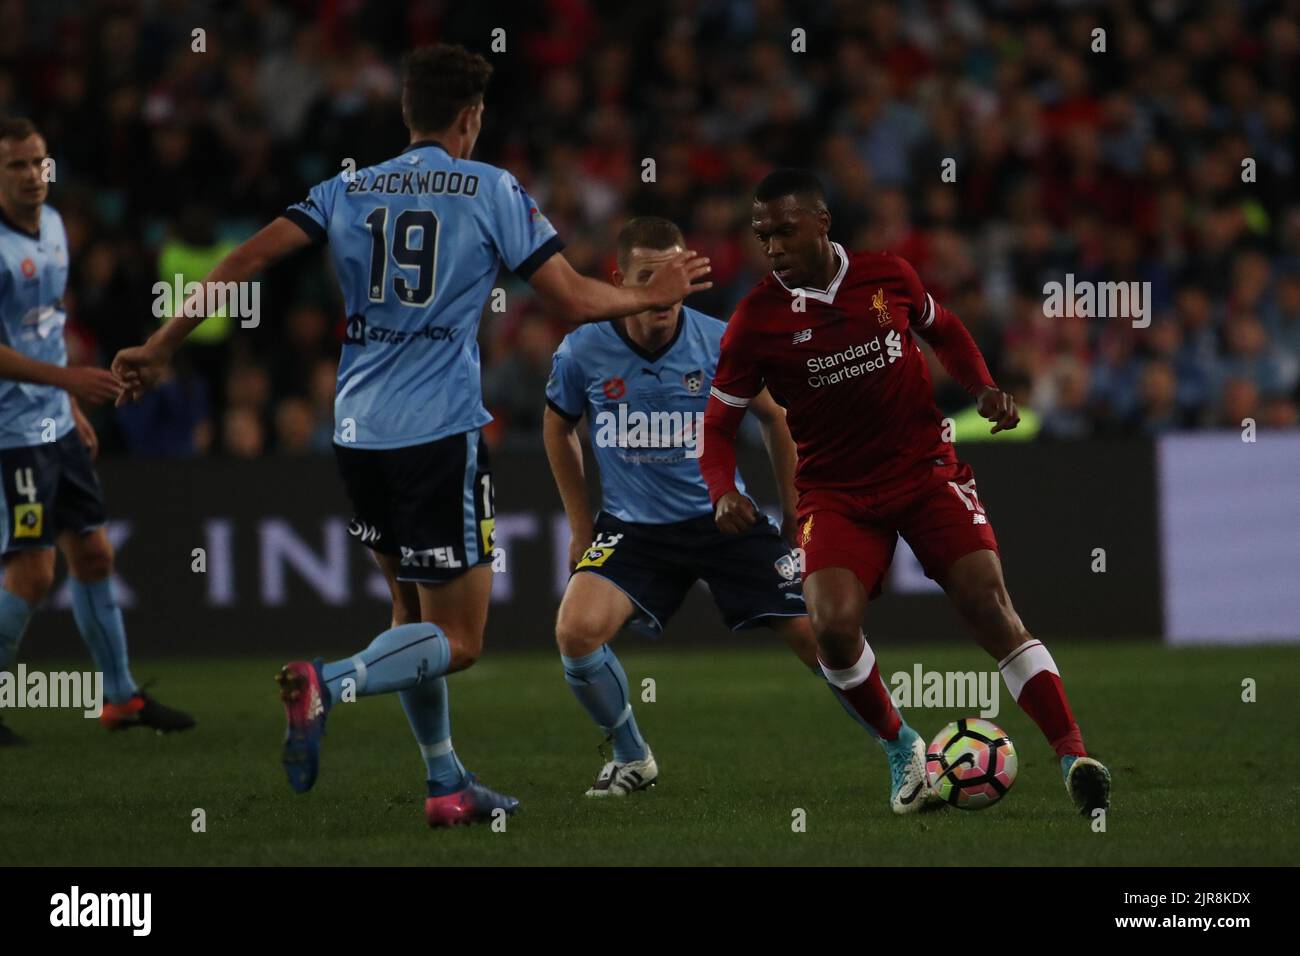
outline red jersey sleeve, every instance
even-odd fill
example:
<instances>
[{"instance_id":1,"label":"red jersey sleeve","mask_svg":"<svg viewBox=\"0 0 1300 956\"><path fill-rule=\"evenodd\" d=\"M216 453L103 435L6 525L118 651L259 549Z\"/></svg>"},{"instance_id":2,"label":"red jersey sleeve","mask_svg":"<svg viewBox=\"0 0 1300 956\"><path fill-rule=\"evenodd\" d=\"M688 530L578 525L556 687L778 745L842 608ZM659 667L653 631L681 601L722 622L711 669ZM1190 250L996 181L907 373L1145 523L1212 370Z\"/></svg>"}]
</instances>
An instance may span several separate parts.
<instances>
[{"instance_id":1,"label":"red jersey sleeve","mask_svg":"<svg viewBox=\"0 0 1300 956\"><path fill-rule=\"evenodd\" d=\"M763 378L757 367L756 358L747 346L740 319L741 314L739 309L729 323L721 339L719 359L712 383L711 396L730 406L743 409L763 389Z\"/></svg>"},{"instance_id":2,"label":"red jersey sleeve","mask_svg":"<svg viewBox=\"0 0 1300 956\"><path fill-rule=\"evenodd\" d=\"M956 315L935 301L925 289L916 271L904 258L895 257L916 316L911 327L930 344L945 369L972 397L985 388L996 388L981 353L964 325Z\"/></svg>"},{"instance_id":3,"label":"red jersey sleeve","mask_svg":"<svg viewBox=\"0 0 1300 956\"><path fill-rule=\"evenodd\" d=\"M701 474L709 490L710 498L714 506L728 492L735 490L736 456L736 437L749 402L762 390L763 381L753 357L744 346L738 314L730 321L721 341L719 358L704 419L700 465Z\"/></svg>"}]
</instances>

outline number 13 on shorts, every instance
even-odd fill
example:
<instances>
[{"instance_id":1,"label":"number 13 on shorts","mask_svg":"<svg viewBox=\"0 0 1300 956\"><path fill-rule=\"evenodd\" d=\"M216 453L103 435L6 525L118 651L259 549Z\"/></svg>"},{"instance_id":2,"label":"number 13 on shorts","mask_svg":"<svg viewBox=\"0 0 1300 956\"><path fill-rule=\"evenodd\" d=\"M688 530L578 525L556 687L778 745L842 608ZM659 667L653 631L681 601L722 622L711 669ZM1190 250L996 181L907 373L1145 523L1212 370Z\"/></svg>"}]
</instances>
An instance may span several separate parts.
<instances>
[{"instance_id":1,"label":"number 13 on shorts","mask_svg":"<svg viewBox=\"0 0 1300 956\"><path fill-rule=\"evenodd\" d=\"M484 555L490 555L494 549L495 513L495 493L491 472L482 472L478 474L477 484L476 507L481 550Z\"/></svg>"}]
</instances>

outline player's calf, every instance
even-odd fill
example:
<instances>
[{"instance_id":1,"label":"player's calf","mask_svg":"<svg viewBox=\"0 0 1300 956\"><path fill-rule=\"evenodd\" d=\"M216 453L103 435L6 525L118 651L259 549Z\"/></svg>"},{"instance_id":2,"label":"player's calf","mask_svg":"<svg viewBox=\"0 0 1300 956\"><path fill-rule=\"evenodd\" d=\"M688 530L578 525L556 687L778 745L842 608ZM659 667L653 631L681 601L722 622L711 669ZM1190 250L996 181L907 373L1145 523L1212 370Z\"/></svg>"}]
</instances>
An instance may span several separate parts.
<instances>
[{"instance_id":1,"label":"player's calf","mask_svg":"<svg viewBox=\"0 0 1300 956\"><path fill-rule=\"evenodd\" d=\"M999 661L999 668L1005 685L1020 707L1034 720L1059 757L1086 755L1081 732L1072 712L1058 669L1051 655L1040 640L1028 640Z\"/></svg>"},{"instance_id":2,"label":"player's calf","mask_svg":"<svg viewBox=\"0 0 1300 956\"><path fill-rule=\"evenodd\" d=\"M630 701L628 678L621 663L608 643L634 610L630 599L609 581L591 573L577 573L570 581L557 616L556 635L565 680L577 700L613 746L613 759L600 771L603 777L609 767L611 785L621 766L631 767L623 782L634 784L638 775L647 787L658 774L648 747L639 730ZM597 784L587 790L588 795L609 795L598 776Z\"/></svg>"},{"instance_id":3,"label":"player's calf","mask_svg":"<svg viewBox=\"0 0 1300 956\"><path fill-rule=\"evenodd\" d=\"M805 590L810 616L810 623L818 646L818 663L828 683L841 703L852 717L882 740L891 741L897 737L903 721L881 679L874 652L862 633L860 624L865 608L865 593L851 572L837 567L817 571L809 577Z\"/></svg>"},{"instance_id":4,"label":"player's calf","mask_svg":"<svg viewBox=\"0 0 1300 956\"><path fill-rule=\"evenodd\" d=\"M1017 703L1036 724L1063 763L1068 789L1077 806L1095 808L1108 802L1109 772L1100 764L1090 759L1081 765L1078 787L1070 787L1068 761L1088 755L1055 661L1042 642L1031 637L1016 612L1004 584L999 559L993 551L977 551L954 562L944 586L962 616L971 624L981 645L996 659L1005 685Z\"/></svg>"},{"instance_id":5,"label":"player's calf","mask_svg":"<svg viewBox=\"0 0 1300 956\"><path fill-rule=\"evenodd\" d=\"M784 640L796 657L816 674L821 675L819 647L808 617L804 615L785 618L774 618L771 626Z\"/></svg>"},{"instance_id":6,"label":"player's calf","mask_svg":"<svg viewBox=\"0 0 1300 956\"><path fill-rule=\"evenodd\" d=\"M565 679L577 699L613 746L615 765L631 764L648 759L650 751L638 728L629 697L627 676L618 658L608 646L602 646L592 653L578 657L561 656Z\"/></svg>"}]
</instances>

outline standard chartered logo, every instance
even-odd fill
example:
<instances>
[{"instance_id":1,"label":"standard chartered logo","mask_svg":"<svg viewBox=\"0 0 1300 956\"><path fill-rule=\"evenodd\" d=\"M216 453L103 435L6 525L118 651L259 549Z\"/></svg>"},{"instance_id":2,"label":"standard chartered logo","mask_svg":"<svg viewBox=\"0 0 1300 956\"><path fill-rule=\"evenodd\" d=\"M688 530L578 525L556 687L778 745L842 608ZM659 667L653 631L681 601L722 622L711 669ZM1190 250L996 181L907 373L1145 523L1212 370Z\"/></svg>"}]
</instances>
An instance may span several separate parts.
<instances>
[{"instance_id":1,"label":"standard chartered logo","mask_svg":"<svg viewBox=\"0 0 1300 956\"><path fill-rule=\"evenodd\" d=\"M599 447L629 449L682 449L686 458L698 458L702 452L702 435L704 412L680 411L653 411L629 410L626 404L620 403L616 410L604 409L595 415L594 441ZM655 460L675 460L675 456L659 456Z\"/></svg>"},{"instance_id":2,"label":"standard chartered logo","mask_svg":"<svg viewBox=\"0 0 1300 956\"><path fill-rule=\"evenodd\" d=\"M807 383L814 388L831 385L881 369L902 357L903 351L902 339L897 330L890 330L883 339L878 337L831 354L807 359L807 368L811 374Z\"/></svg>"}]
</instances>

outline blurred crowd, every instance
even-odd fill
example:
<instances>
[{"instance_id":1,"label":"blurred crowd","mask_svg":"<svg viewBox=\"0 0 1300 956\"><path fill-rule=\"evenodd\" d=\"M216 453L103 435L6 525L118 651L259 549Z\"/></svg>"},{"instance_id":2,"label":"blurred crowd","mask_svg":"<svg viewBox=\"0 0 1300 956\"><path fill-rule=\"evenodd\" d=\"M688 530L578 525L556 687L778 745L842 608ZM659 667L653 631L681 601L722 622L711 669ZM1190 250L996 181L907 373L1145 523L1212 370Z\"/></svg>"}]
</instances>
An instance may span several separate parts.
<instances>
[{"instance_id":1,"label":"blurred crowd","mask_svg":"<svg viewBox=\"0 0 1300 956\"><path fill-rule=\"evenodd\" d=\"M607 0L546 0L532 4L430 0L245 0L227 3L0 0L0 112L31 117L45 134L58 171L50 200L65 216L71 247L68 332L75 361L102 362L155 329L153 283L180 273L197 280L231 247L350 159L363 166L397 153L407 142L398 104L400 55L411 46L446 39L485 52L496 67L476 157L512 169L558 229L576 269L597 276L611 272L613 237L629 214L670 216L713 262L715 287L691 304L721 317L768 271L747 226L752 186L774 165L812 166L827 184L835 238L852 248L894 251L914 263L930 291L968 324L998 381L1034 413L1024 436L1057 439L1143 435L1184 428L1296 427L1300 395L1300 210L1296 182L1300 1L1099 3L950 0L685 0L628 4ZM141 406L96 412L106 449L145 455L295 455L328 452L343 308L323 253L309 253L271 269L263 284L259 328L217 322L188 348L173 377ZM486 313L481 339L485 391L496 443L537 446L549 358L566 329L563 317L545 315L518 280L506 275L507 313ZM1046 315L1044 283L1078 281L1151 283L1150 327L1136 329L1129 319ZM940 407L958 415L970 402L934 364ZM642 181L645 158L654 159L654 182ZM488 50L496 29L506 52Z\"/></svg>"}]
</instances>

